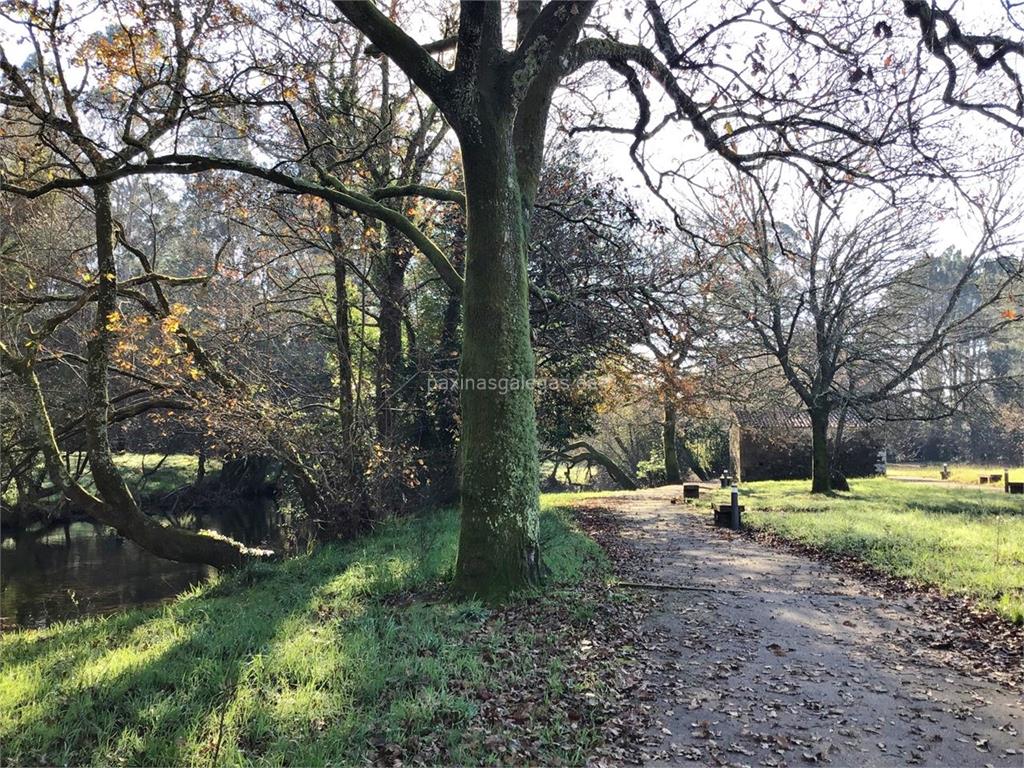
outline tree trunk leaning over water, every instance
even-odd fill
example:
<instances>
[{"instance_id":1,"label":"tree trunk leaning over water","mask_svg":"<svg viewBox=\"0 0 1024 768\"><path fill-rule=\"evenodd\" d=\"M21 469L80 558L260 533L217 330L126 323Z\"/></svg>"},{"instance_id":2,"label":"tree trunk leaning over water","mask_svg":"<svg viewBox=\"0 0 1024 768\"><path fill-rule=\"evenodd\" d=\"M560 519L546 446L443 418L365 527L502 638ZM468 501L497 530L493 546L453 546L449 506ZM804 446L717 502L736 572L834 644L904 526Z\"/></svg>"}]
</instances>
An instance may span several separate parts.
<instances>
[{"instance_id":1,"label":"tree trunk leaning over water","mask_svg":"<svg viewBox=\"0 0 1024 768\"><path fill-rule=\"evenodd\" d=\"M87 370L88 398L85 425L89 463L93 480L103 504L91 513L102 522L112 526L122 535L158 556L185 562L202 562L221 568L240 565L250 552L241 544L226 538L214 537L162 525L144 514L138 506L114 462L108 437L107 416L110 408L107 375L112 330L118 313L116 262L114 256L114 237L109 186L101 185L94 189L97 260L97 296L93 334L88 341Z\"/></svg>"},{"instance_id":2,"label":"tree trunk leaning over water","mask_svg":"<svg viewBox=\"0 0 1024 768\"><path fill-rule=\"evenodd\" d=\"M112 330L117 316L117 281L109 185L99 185L94 190L98 274L95 289L96 305L94 327L87 345L87 374L88 395L85 424L86 442L90 469L98 495L88 492L73 478L64 466L32 358L16 358L6 347L1 349L4 361L17 373L26 390L33 416L32 421L50 479L71 502L103 524L111 526L121 535L160 557L183 562L204 563L220 568L238 566L250 556L270 554L260 550L251 550L239 543L226 538L201 534L162 525L141 511L114 462L107 429L110 406L107 377Z\"/></svg>"}]
</instances>

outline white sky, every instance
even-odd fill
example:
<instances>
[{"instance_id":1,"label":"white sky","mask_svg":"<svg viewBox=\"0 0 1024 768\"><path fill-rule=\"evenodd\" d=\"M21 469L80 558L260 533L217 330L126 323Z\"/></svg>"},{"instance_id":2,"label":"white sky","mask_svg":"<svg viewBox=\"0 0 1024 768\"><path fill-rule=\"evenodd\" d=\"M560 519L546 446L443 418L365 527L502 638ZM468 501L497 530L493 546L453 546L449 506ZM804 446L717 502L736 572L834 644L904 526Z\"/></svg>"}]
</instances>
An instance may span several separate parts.
<instances>
[{"instance_id":1,"label":"white sky","mask_svg":"<svg viewBox=\"0 0 1024 768\"><path fill-rule=\"evenodd\" d=\"M648 214L654 216L661 215L665 208L647 190L641 176L628 157L629 140L607 134L584 134L580 143L598 158L598 170L622 179L623 186L637 201L650 203ZM682 152L694 156L707 156L700 142L693 141L691 132L685 123L671 128L648 145L648 158L653 168L666 168L672 165ZM988 31L993 19L1006 19L1000 0L972 0L947 4L959 15L965 27ZM935 223L936 242L941 247L949 244L962 245L976 237L977 223L973 218L954 216ZM424 42L437 36L440 13L435 9L448 7L444 0L428 0L429 4L420 5L407 26L413 35ZM1008 131L978 116L966 115L963 120L965 135L980 146L1007 140ZM642 6L605 2L602 7L606 22L629 31L636 27L642 14ZM608 112L614 115L608 122L628 127L635 119L635 104L623 87L607 96ZM20 37L20 30L0 18L0 40L7 55L12 61L23 61L31 52L31 46ZM97 13L87 18L83 25L86 31L100 31L105 25L103 14ZM727 168L725 162L717 158L707 158L711 182ZM901 4L893 0L891 17L894 23L912 23L903 17ZM667 188L669 198L681 199L691 192L680 184L678 189ZM506 37L513 37L514 14L506 13ZM79 0L63 3L66 9L76 10L74 6L91 7ZM632 19L626 19L625 12L632 7ZM1017 187L1024 199L1024 188L1019 181ZM625 31L622 39L629 41L631 32ZM718 2L707 6L717 13ZM1007 23L1004 34L1014 33Z\"/></svg>"}]
</instances>

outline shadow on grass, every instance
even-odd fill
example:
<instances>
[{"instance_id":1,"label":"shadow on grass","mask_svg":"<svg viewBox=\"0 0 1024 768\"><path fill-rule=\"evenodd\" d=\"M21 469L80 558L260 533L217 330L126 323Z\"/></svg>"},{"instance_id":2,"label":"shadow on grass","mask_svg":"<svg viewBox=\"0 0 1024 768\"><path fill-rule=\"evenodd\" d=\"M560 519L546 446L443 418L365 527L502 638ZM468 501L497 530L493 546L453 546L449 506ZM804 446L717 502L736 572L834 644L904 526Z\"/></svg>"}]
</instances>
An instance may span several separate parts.
<instances>
[{"instance_id":1,"label":"shadow on grass","mask_svg":"<svg viewBox=\"0 0 1024 768\"><path fill-rule=\"evenodd\" d=\"M288 618L305 610L320 587L337 573L323 563L311 569L310 558L302 558L277 566L272 575L266 566L255 566L161 608L135 611L15 636L6 643L3 666L6 712L0 719L4 764L66 764L126 762L132 764L168 765L195 762L182 751L229 700L244 665L267 649ZM212 762L218 744L210 742L207 760Z\"/></svg>"}]
</instances>

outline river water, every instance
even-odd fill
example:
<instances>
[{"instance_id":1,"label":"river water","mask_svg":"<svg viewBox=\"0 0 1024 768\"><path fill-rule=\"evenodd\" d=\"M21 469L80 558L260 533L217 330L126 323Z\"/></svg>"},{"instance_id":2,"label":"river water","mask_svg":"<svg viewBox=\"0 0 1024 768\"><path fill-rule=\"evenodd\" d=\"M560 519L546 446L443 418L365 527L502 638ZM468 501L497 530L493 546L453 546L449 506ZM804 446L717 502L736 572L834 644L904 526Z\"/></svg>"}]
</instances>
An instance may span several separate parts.
<instances>
[{"instance_id":1,"label":"river water","mask_svg":"<svg viewBox=\"0 0 1024 768\"><path fill-rule=\"evenodd\" d=\"M104 527L77 521L66 528L60 527L44 532L21 531L16 536L5 532L0 551L0 624L5 629L20 627L43 627L55 622L166 601L209 578L215 571L209 566L179 563L156 557ZM205 517L190 521L190 527L213 529L251 545L262 545L279 551L295 549L294 535L290 524L270 499L257 499L229 516Z\"/></svg>"}]
</instances>

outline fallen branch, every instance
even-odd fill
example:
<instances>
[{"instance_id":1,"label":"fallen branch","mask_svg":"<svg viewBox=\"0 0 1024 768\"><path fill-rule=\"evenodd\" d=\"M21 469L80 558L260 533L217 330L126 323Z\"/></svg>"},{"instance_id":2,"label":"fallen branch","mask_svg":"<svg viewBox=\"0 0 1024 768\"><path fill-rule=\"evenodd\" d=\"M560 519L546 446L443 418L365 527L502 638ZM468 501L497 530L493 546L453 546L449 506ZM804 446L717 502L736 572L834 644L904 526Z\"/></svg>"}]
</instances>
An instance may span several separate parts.
<instances>
[{"instance_id":1,"label":"fallen branch","mask_svg":"<svg viewBox=\"0 0 1024 768\"><path fill-rule=\"evenodd\" d=\"M552 452L552 457L565 461L576 463L587 461L601 465L618 485L625 490L638 490L637 482L610 457L597 449L591 444L583 440L579 440ZM583 451L574 455L572 451Z\"/></svg>"}]
</instances>

